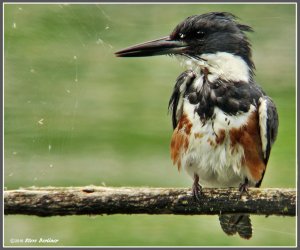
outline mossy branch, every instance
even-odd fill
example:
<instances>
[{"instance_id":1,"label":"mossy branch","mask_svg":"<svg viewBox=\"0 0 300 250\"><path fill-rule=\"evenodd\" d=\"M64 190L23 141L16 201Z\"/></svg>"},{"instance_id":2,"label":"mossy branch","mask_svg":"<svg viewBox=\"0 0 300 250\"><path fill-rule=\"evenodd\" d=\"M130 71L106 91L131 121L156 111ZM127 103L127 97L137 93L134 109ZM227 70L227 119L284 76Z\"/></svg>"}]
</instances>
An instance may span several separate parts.
<instances>
[{"instance_id":1,"label":"mossy branch","mask_svg":"<svg viewBox=\"0 0 300 250\"><path fill-rule=\"evenodd\" d=\"M131 214L169 214L192 215L212 215L224 213L245 213L261 215L275 215L296 216L296 193L295 189L283 189L267 188L263 189L249 188L249 195L246 194L241 197L239 192L236 188L216 189L203 188L203 193L199 202L194 202L190 189L178 188L131 188L127 187L117 188L107 187L88 186L84 187L35 187L4 191L4 215L19 214L42 216L72 215Z\"/></svg>"}]
</instances>

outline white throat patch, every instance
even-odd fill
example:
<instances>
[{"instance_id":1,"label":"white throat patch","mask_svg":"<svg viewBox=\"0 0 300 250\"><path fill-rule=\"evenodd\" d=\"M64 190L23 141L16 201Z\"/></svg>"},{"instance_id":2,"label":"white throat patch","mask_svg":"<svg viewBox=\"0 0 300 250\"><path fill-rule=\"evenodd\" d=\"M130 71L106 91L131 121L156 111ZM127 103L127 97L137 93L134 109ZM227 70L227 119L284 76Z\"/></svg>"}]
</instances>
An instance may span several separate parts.
<instances>
[{"instance_id":1,"label":"white throat patch","mask_svg":"<svg viewBox=\"0 0 300 250\"><path fill-rule=\"evenodd\" d=\"M197 72L201 69L207 68L209 72L208 76L208 80L211 82L219 78L229 81L235 81L237 82L242 81L248 83L250 76L250 69L245 61L239 56L234 55L230 53L224 52L218 52L214 54L202 54L199 60L195 59L188 58L180 56L179 60L186 66L190 69Z\"/></svg>"}]
</instances>

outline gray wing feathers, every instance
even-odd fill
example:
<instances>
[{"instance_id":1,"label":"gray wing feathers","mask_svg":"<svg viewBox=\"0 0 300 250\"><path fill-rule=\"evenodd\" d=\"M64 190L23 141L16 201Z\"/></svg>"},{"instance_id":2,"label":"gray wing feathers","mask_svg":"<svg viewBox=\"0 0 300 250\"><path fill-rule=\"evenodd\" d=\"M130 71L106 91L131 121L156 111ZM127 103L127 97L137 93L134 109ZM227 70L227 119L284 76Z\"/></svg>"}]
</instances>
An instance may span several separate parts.
<instances>
[{"instance_id":1,"label":"gray wing feathers","mask_svg":"<svg viewBox=\"0 0 300 250\"><path fill-rule=\"evenodd\" d=\"M271 148L276 139L278 130L278 127L279 123L277 110L275 105L272 99L267 96L264 96L259 99L259 105L258 109L259 113L259 118L260 134L262 143L262 147L264 158L265 163L266 165L269 159Z\"/></svg>"},{"instance_id":2,"label":"gray wing feathers","mask_svg":"<svg viewBox=\"0 0 300 250\"><path fill-rule=\"evenodd\" d=\"M176 79L176 83L174 87L172 95L169 102L169 111L172 112L172 119L173 129L175 129L180 118L182 114L183 108L183 100L184 94L186 90L191 84L195 78L196 77L195 73L191 70L187 70L177 77L179 78Z\"/></svg>"}]
</instances>

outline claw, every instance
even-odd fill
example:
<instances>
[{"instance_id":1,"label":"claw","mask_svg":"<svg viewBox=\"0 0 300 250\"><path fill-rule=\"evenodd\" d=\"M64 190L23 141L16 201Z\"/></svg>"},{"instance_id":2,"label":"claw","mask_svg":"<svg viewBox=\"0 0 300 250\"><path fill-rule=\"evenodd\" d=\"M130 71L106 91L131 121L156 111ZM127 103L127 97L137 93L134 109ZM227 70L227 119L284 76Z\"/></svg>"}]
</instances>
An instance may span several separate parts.
<instances>
[{"instance_id":1,"label":"claw","mask_svg":"<svg viewBox=\"0 0 300 250\"><path fill-rule=\"evenodd\" d=\"M249 179L245 178L245 182L240 184L239 188L240 194L240 199L244 193L245 194L246 193L249 197L248 189L249 191L249 187L248 180Z\"/></svg>"},{"instance_id":2,"label":"claw","mask_svg":"<svg viewBox=\"0 0 300 250\"><path fill-rule=\"evenodd\" d=\"M192 194L195 201L199 202L200 200L202 187L198 184L194 185L193 184L192 190Z\"/></svg>"},{"instance_id":3,"label":"claw","mask_svg":"<svg viewBox=\"0 0 300 250\"><path fill-rule=\"evenodd\" d=\"M196 174L194 174L194 182L192 188L192 194L195 201L199 202L201 197L202 189L201 185L199 183L199 176Z\"/></svg>"}]
</instances>

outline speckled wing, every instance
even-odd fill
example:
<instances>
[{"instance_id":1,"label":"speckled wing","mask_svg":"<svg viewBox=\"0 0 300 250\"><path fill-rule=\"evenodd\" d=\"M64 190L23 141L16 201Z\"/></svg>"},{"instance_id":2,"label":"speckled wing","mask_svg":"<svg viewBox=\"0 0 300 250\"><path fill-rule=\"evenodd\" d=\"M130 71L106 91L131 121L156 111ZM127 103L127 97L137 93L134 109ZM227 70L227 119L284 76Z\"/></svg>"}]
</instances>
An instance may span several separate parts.
<instances>
[{"instance_id":1,"label":"speckled wing","mask_svg":"<svg viewBox=\"0 0 300 250\"><path fill-rule=\"evenodd\" d=\"M176 80L176 83L174 87L172 95L169 102L169 111L172 112L172 121L173 129L175 129L181 116L182 116L183 101L183 97L186 90L192 83L196 76L196 75L192 70L188 70L180 74Z\"/></svg>"},{"instance_id":2,"label":"speckled wing","mask_svg":"<svg viewBox=\"0 0 300 250\"><path fill-rule=\"evenodd\" d=\"M278 128L279 123L277 110L275 105L271 98L267 96L264 96L259 99L258 107L259 117L260 134L261 138L263 155L264 159L265 165L267 165L269 158L272 146L275 141L277 136ZM259 187L262 181L264 174L263 174L261 179L256 185L256 187Z\"/></svg>"}]
</instances>

